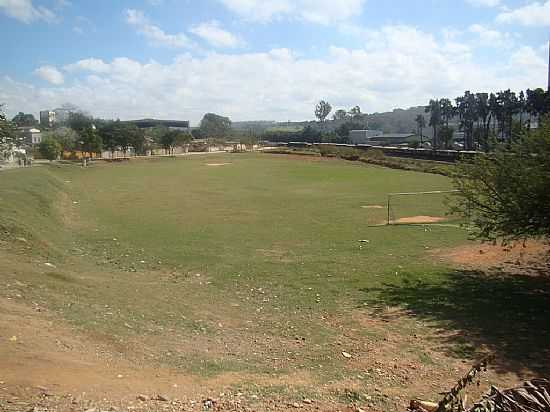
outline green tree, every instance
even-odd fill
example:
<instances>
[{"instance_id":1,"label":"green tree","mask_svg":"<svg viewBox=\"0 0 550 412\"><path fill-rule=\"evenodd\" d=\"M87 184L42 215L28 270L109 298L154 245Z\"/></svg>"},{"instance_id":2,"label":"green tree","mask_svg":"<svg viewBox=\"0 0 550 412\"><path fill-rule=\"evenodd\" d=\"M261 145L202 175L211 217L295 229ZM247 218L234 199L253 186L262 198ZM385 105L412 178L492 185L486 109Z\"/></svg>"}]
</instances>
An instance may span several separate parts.
<instances>
[{"instance_id":1,"label":"green tree","mask_svg":"<svg viewBox=\"0 0 550 412\"><path fill-rule=\"evenodd\" d=\"M140 129L134 125L129 125L126 127L126 131L129 135L129 141L130 145L134 150L135 155L145 155L145 146L146 140L144 131Z\"/></svg>"},{"instance_id":2,"label":"green tree","mask_svg":"<svg viewBox=\"0 0 550 412\"><path fill-rule=\"evenodd\" d=\"M316 105L315 111L315 115L318 119L320 122L324 122L329 115L332 110L332 106L327 102L323 100Z\"/></svg>"},{"instance_id":3,"label":"green tree","mask_svg":"<svg viewBox=\"0 0 550 412\"><path fill-rule=\"evenodd\" d=\"M192 141L192 136L188 133L176 130L168 130L160 137L160 143L164 150L169 154L173 154L176 147L181 147L188 144Z\"/></svg>"},{"instance_id":4,"label":"green tree","mask_svg":"<svg viewBox=\"0 0 550 412\"><path fill-rule=\"evenodd\" d=\"M39 151L42 157L48 160L52 161L58 159L63 149L62 149L61 145L58 141L53 138L47 138L42 140L39 146Z\"/></svg>"},{"instance_id":5,"label":"green tree","mask_svg":"<svg viewBox=\"0 0 550 412\"><path fill-rule=\"evenodd\" d=\"M452 209L457 212L469 217L475 228L477 237L484 240L519 240L529 238L550 238L550 119L546 119L538 130L523 134L522 139L507 145L501 145L492 153L477 156L474 160L460 162L453 178L459 192Z\"/></svg>"},{"instance_id":6,"label":"green tree","mask_svg":"<svg viewBox=\"0 0 550 412\"><path fill-rule=\"evenodd\" d=\"M526 92L526 110L531 117L535 117L538 122L540 122L540 117L550 111L550 98L549 93L540 88L532 90L528 89Z\"/></svg>"},{"instance_id":7,"label":"green tree","mask_svg":"<svg viewBox=\"0 0 550 412\"><path fill-rule=\"evenodd\" d=\"M361 118L362 114L361 109L359 106L356 106L351 109L350 108L349 114L352 118L354 120L358 120Z\"/></svg>"},{"instance_id":8,"label":"green tree","mask_svg":"<svg viewBox=\"0 0 550 412\"><path fill-rule=\"evenodd\" d=\"M118 119L117 121L111 122L106 123L99 127L98 132L102 140L104 148L111 152L111 157L114 157L114 152L118 149L119 145L119 140L118 133L120 133L120 122Z\"/></svg>"},{"instance_id":9,"label":"green tree","mask_svg":"<svg viewBox=\"0 0 550 412\"><path fill-rule=\"evenodd\" d=\"M345 111L347 110L339 109L338 109L333 116L333 120L346 120L348 117L348 113Z\"/></svg>"},{"instance_id":10,"label":"green tree","mask_svg":"<svg viewBox=\"0 0 550 412\"><path fill-rule=\"evenodd\" d=\"M449 126L442 126L439 132L439 136L441 144L444 149L451 149L453 145L454 128Z\"/></svg>"},{"instance_id":11,"label":"green tree","mask_svg":"<svg viewBox=\"0 0 550 412\"><path fill-rule=\"evenodd\" d=\"M19 112L12 120L12 121L16 126L21 127L30 127L37 126L38 122L32 114L26 114L22 112Z\"/></svg>"},{"instance_id":12,"label":"green tree","mask_svg":"<svg viewBox=\"0 0 550 412\"><path fill-rule=\"evenodd\" d=\"M231 120L227 117L222 116L212 113L206 113L201 121L200 126L201 133L207 138L221 139L225 139L229 134L231 130Z\"/></svg>"},{"instance_id":13,"label":"green tree","mask_svg":"<svg viewBox=\"0 0 550 412\"><path fill-rule=\"evenodd\" d=\"M438 99L431 99L428 105L425 109L425 113L430 113L429 125L433 130L432 147L435 149L439 147L438 131L441 125L442 121L441 112L441 107Z\"/></svg>"},{"instance_id":14,"label":"green tree","mask_svg":"<svg viewBox=\"0 0 550 412\"><path fill-rule=\"evenodd\" d=\"M354 130L361 130L363 126L359 123L351 122L346 122L339 126L335 131L336 134L339 138L337 142L338 143L349 143L349 136L351 131Z\"/></svg>"},{"instance_id":15,"label":"green tree","mask_svg":"<svg viewBox=\"0 0 550 412\"><path fill-rule=\"evenodd\" d=\"M15 137L15 129L12 123L7 119L5 114L3 110L3 106L4 105L0 104L0 153L3 157L7 157L8 153L12 151L14 146L16 142Z\"/></svg>"},{"instance_id":16,"label":"green tree","mask_svg":"<svg viewBox=\"0 0 550 412\"><path fill-rule=\"evenodd\" d=\"M466 91L463 96L456 99L457 109L461 123L461 127L464 132L464 148L467 150L475 150L474 134L475 124L478 118L478 111L476 97L470 91Z\"/></svg>"},{"instance_id":17,"label":"green tree","mask_svg":"<svg viewBox=\"0 0 550 412\"><path fill-rule=\"evenodd\" d=\"M422 114L418 114L415 119L415 120L417 127L417 133L420 138L420 145L424 144L423 143L423 130L426 126L426 122L425 118Z\"/></svg>"},{"instance_id":18,"label":"green tree","mask_svg":"<svg viewBox=\"0 0 550 412\"><path fill-rule=\"evenodd\" d=\"M71 112L69 114L68 123L67 123L69 127L78 133L86 129L91 127L93 123L93 119L85 114L80 112Z\"/></svg>"},{"instance_id":19,"label":"green tree","mask_svg":"<svg viewBox=\"0 0 550 412\"><path fill-rule=\"evenodd\" d=\"M102 149L102 140L100 136L94 128L90 127L82 130L79 133L81 149L85 154L89 154L91 158L93 153L100 153Z\"/></svg>"},{"instance_id":20,"label":"green tree","mask_svg":"<svg viewBox=\"0 0 550 412\"><path fill-rule=\"evenodd\" d=\"M206 138L206 136L200 128L196 128L191 131L191 134L194 139L202 139Z\"/></svg>"},{"instance_id":21,"label":"green tree","mask_svg":"<svg viewBox=\"0 0 550 412\"><path fill-rule=\"evenodd\" d=\"M444 98L439 100L441 116L442 121L447 128L449 125L450 120L452 120L456 113L456 109L453 105L452 101L448 98Z\"/></svg>"}]
</instances>

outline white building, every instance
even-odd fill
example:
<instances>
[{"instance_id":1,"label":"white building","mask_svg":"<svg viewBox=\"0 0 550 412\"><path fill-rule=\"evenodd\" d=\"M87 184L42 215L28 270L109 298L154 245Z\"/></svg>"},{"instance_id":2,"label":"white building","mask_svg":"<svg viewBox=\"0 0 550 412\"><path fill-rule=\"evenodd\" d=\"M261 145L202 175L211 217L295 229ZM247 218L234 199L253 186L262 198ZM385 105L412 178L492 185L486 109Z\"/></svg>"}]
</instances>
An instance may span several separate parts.
<instances>
[{"instance_id":1,"label":"white building","mask_svg":"<svg viewBox=\"0 0 550 412\"><path fill-rule=\"evenodd\" d=\"M54 111L44 110L45 111L40 111L40 124L44 127L52 127L53 125L56 121L56 114Z\"/></svg>"},{"instance_id":2,"label":"white building","mask_svg":"<svg viewBox=\"0 0 550 412\"><path fill-rule=\"evenodd\" d=\"M70 108L58 108L54 110L55 116L55 122L60 124L64 124L68 122L70 115L70 114L74 112L74 109Z\"/></svg>"}]
</instances>

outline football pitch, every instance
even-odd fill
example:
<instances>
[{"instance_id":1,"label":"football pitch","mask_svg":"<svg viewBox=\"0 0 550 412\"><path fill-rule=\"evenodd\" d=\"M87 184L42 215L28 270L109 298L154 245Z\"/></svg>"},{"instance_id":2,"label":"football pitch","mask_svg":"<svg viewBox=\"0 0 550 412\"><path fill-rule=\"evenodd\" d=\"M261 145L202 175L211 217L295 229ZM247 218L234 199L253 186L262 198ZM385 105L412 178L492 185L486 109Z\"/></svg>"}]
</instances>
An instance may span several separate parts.
<instances>
[{"instance_id":1,"label":"football pitch","mask_svg":"<svg viewBox=\"0 0 550 412\"><path fill-rule=\"evenodd\" d=\"M453 277L451 265L440 256L442 251L467 243L468 233L456 225L386 225L388 193L452 190L452 182L443 176L382 168L338 160L261 154L214 154L111 164L97 163L85 169L72 165L55 165L3 172L0 176L0 217L2 252L0 300L43 308L36 316L52 321L78 342L83 353L101 353L90 362L104 374L96 388L97 397L135 398L136 392L162 392L173 398L240 393L250 405L267 399L293 403L312 398L325 405L371 404L371 409L401 410L407 397L437 394L432 384L452 383L478 348L461 339L448 340L442 348L441 329L453 334L458 327L443 316L429 315L429 303L453 304L451 296L425 296L423 288L443 288ZM401 217L446 216L447 207L442 197L428 201L422 196L408 198L399 211ZM27 356L45 369L54 362L28 348ZM60 377L62 389L79 391L78 381ZM16 309L3 306L0 316L15 316ZM162 371L146 380L140 374L149 369ZM421 318L409 312L409 308L425 309ZM13 360L23 348L6 349ZM81 355L67 351L68 365ZM125 376L134 376L132 385L124 386ZM21 379L14 371L5 381ZM417 381L417 373L431 378ZM111 369L114 358L120 371Z\"/></svg>"}]
</instances>

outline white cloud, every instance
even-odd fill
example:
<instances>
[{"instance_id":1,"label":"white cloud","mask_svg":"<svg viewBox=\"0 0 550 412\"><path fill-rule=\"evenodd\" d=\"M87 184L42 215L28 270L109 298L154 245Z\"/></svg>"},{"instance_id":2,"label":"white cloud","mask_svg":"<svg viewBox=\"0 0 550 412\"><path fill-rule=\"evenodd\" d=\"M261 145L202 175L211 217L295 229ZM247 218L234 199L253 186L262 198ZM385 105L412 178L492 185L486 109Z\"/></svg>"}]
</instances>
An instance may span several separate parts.
<instances>
[{"instance_id":1,"label":"white cloud","mask_svg":"<svg viewBox=\"0 0 550 412\"><path fill-rule=\"evenodd\" d=\"M0 79L0 101L6 102L14 113L20 110L34 112L70 101L96 116L123 119L150 117L188 119L196 124L205 112L214 112L230 116L234 120L270 119L283 121L313 119L313 106L321 98L327 99L335 107L352 107L359 104L367 112L390 110L395 107L405 107L425 104L432 97L456 97L468 89L473 91L518 90L546 85L546 67L542 50L523 47L509 57L503 57L497 65L478 64L474 60L470 48L464 44L436 37L413 27L403 26L388 26L365 35L365 47L355 50L337 47L330 48L324 57L306 58L285 48L259 53L212 53L199 57L188 54L180 55L167 65L152 61L146 63L123 57L107 62L96 59L87 59L68 65L80 71L61 87L39 87L18 83L8 78Z\"/></svg>"},{"instance_id":2,"label":"white cloud","mask_svg":"<svg viewBox=\"0 0 550 412\"><path fill-rule=\"evenodd\" d=\"M126 19L127 23L133 26L153 44L176 48L182 48L191 46L191 42L184 33L170 34L165 33L162 29L155 25L151 24L142 11L133 9L128 9L126 12Z\"/></svg>"},{"instance_id":3,"label":"white cloud","mask_svg":"<svg viewBox=\"0 0 550 412\"><path fill-rule=\"evenodd\" d=\"M191 27L190 32L200 37L215 47L224 47L233 48L242 45L243 43L238 37L230 32L223 29L217 21L213 20L213 21L202 23Z\"/></svg>"},{"instance_id":4,"label":"white cloud","mask_svg":"<svg viewBox=\"0 0 550 412\"><path fill-rule=\"evenodd\" d=\"M467 2L468 3L474 6L479 7L495 7L501 4L501 0L466 0Z\"/></svg>"},{"instance_id":5,"label":"white cloud","mask_svg":"<svg viewBox=\"0 0 550 412\"><path fill-rule=\"evenodd\" d=\"M332 0L226 0L220 0L225 6L235 13L248 20L263 22L268 22L274 19L284 18L293 19L298 19L313 23L324 24L324 25L346 21L361 14L366 0L340 0L336 2Z\"/></svg>"},{"instance_id":6,"label":"white cloud","mask_svg":"<svg viewBox=\"0 0 550 412\"><path fill-rule=\"evenodd\" d=\"M541 73L546 73L548 61L540 55L536 50L531 47L524 46L520 48L511 56L510 61L513 66L516 67L516 70L523 70L528 72ZM548 50L543 50L546 52Z\"/></svg>"},{"instance_id":7,"label":"white cloud","mask_svg":"<svg viewBox=\"0 0 550 412\"><path fill-rule=\"evenodd\" d=\"M1 11L10 17L14 18L24 23L30 23L34 21L41 20L48 22L52 22L56 20L56 15L50 10L41 6L35 7L32 2L32 0L0 0L0 11Z\"/></svg>"},{"instance_id":8,"label":"white cloud","mask_svg":"<svg viewBox=\"0 0 550 412\"><path fill-rule=\"evenodd\" d=\"M468 29L469 32L474 34L478 36L478 40L480 45L492 47L511 47L513 44L513 36L509 33L502 32L492 29L480 24L472 24Z\"/></svg>"},{"instance_id":9,"label":"white cloud","mask_svg":"<svg viewBox=\"0 0 550 412\"><path fill-rule=\"evenodd\" d=\"M504 11L497 16L497 22L502 23L515 23L526 26L550 26L550 0L543 3L535 2L516 9Z\"/></svg>"},{"instance_id":10,"label":"white cloud","mask_svg":"<svg viewBox=\"0 0 550 412\"><path fill-rule=\"evenodd\" d=\"M84 59L71 64L65 66L64 69L70 72L81 71L88 71L96 73L107 73L110 69L110 65L106 64L102 59L88 58L90 59Z\"/></svg>"},{"instance_id":11,"label":"white cloud","mask_svg":"<svg viewBox=\"0 0 550 412\"><path fill-rule=\"evenodd\" d=\"M34 71L35 75L48 82L55 85L60 85L64 83L64 77L62 73L56 68L52 66L42 66Z\"/></svg>"}]
</instances>

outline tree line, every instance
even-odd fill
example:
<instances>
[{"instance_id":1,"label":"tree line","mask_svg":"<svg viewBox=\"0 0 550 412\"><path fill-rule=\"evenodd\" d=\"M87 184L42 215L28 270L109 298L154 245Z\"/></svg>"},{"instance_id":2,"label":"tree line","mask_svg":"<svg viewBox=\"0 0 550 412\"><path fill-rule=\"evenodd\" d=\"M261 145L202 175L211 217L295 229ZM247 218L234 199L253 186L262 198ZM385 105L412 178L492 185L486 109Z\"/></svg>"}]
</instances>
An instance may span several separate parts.
<instances>
[{"instance_id":1,"label":"tree line","mask_svg":"<svg viewBox=\"0 0 550 412\"><path fill-rule=\"evenodd\" d=\"M473 93L468 91L453 100L447 98L437 99L432 99L426 107L425 112L430 115L427 122L423 115L418 115L416 119L418 133L421 137L423 129L428 125L433 131L431 145L435 148L452 148L455 131L460 131L464 133L463 146L465 150L475 150L490 151L495 149L499 144L504 143L510 144L521 136L524 131L539 125L542 116L550 112L550 94L539 87L538 89L522 91L517 94L509 89L495 93Z\"/></svg>"},{"instance_id":2,"label":"tree line","mask_svg":"<svg viewBox=\"0 0 550 412\"><path fill-rule=\"evenodd\" d=\"M183 147L190 144L193 139L208 139L220 141L232 136L231 129L231 122L230 118L211 113L205 114L198 128L188 131L170 129L166 127L160 126L145 131L130 122L107 120L92 117L82 112L75 111L70 113L67 121L51 129L42 127L42 141L39 146L39 151L44 158L54 160L62 156L63 152L73 153L81 152L84 157L90 157L103 151L111 152L111 157L118 151L123 152L125 157L130 151L137 155L145 155L159 149L163 150L167 154L174 154L176 147ZM32 114L18 113L12 120L8 120L0 104L0 153L4 157L16 147L25 147L24 140L17 128L22 127L40 127L37 121ZM248 135L244 140L251 140Z\"/></svg>"}]
</instances>

